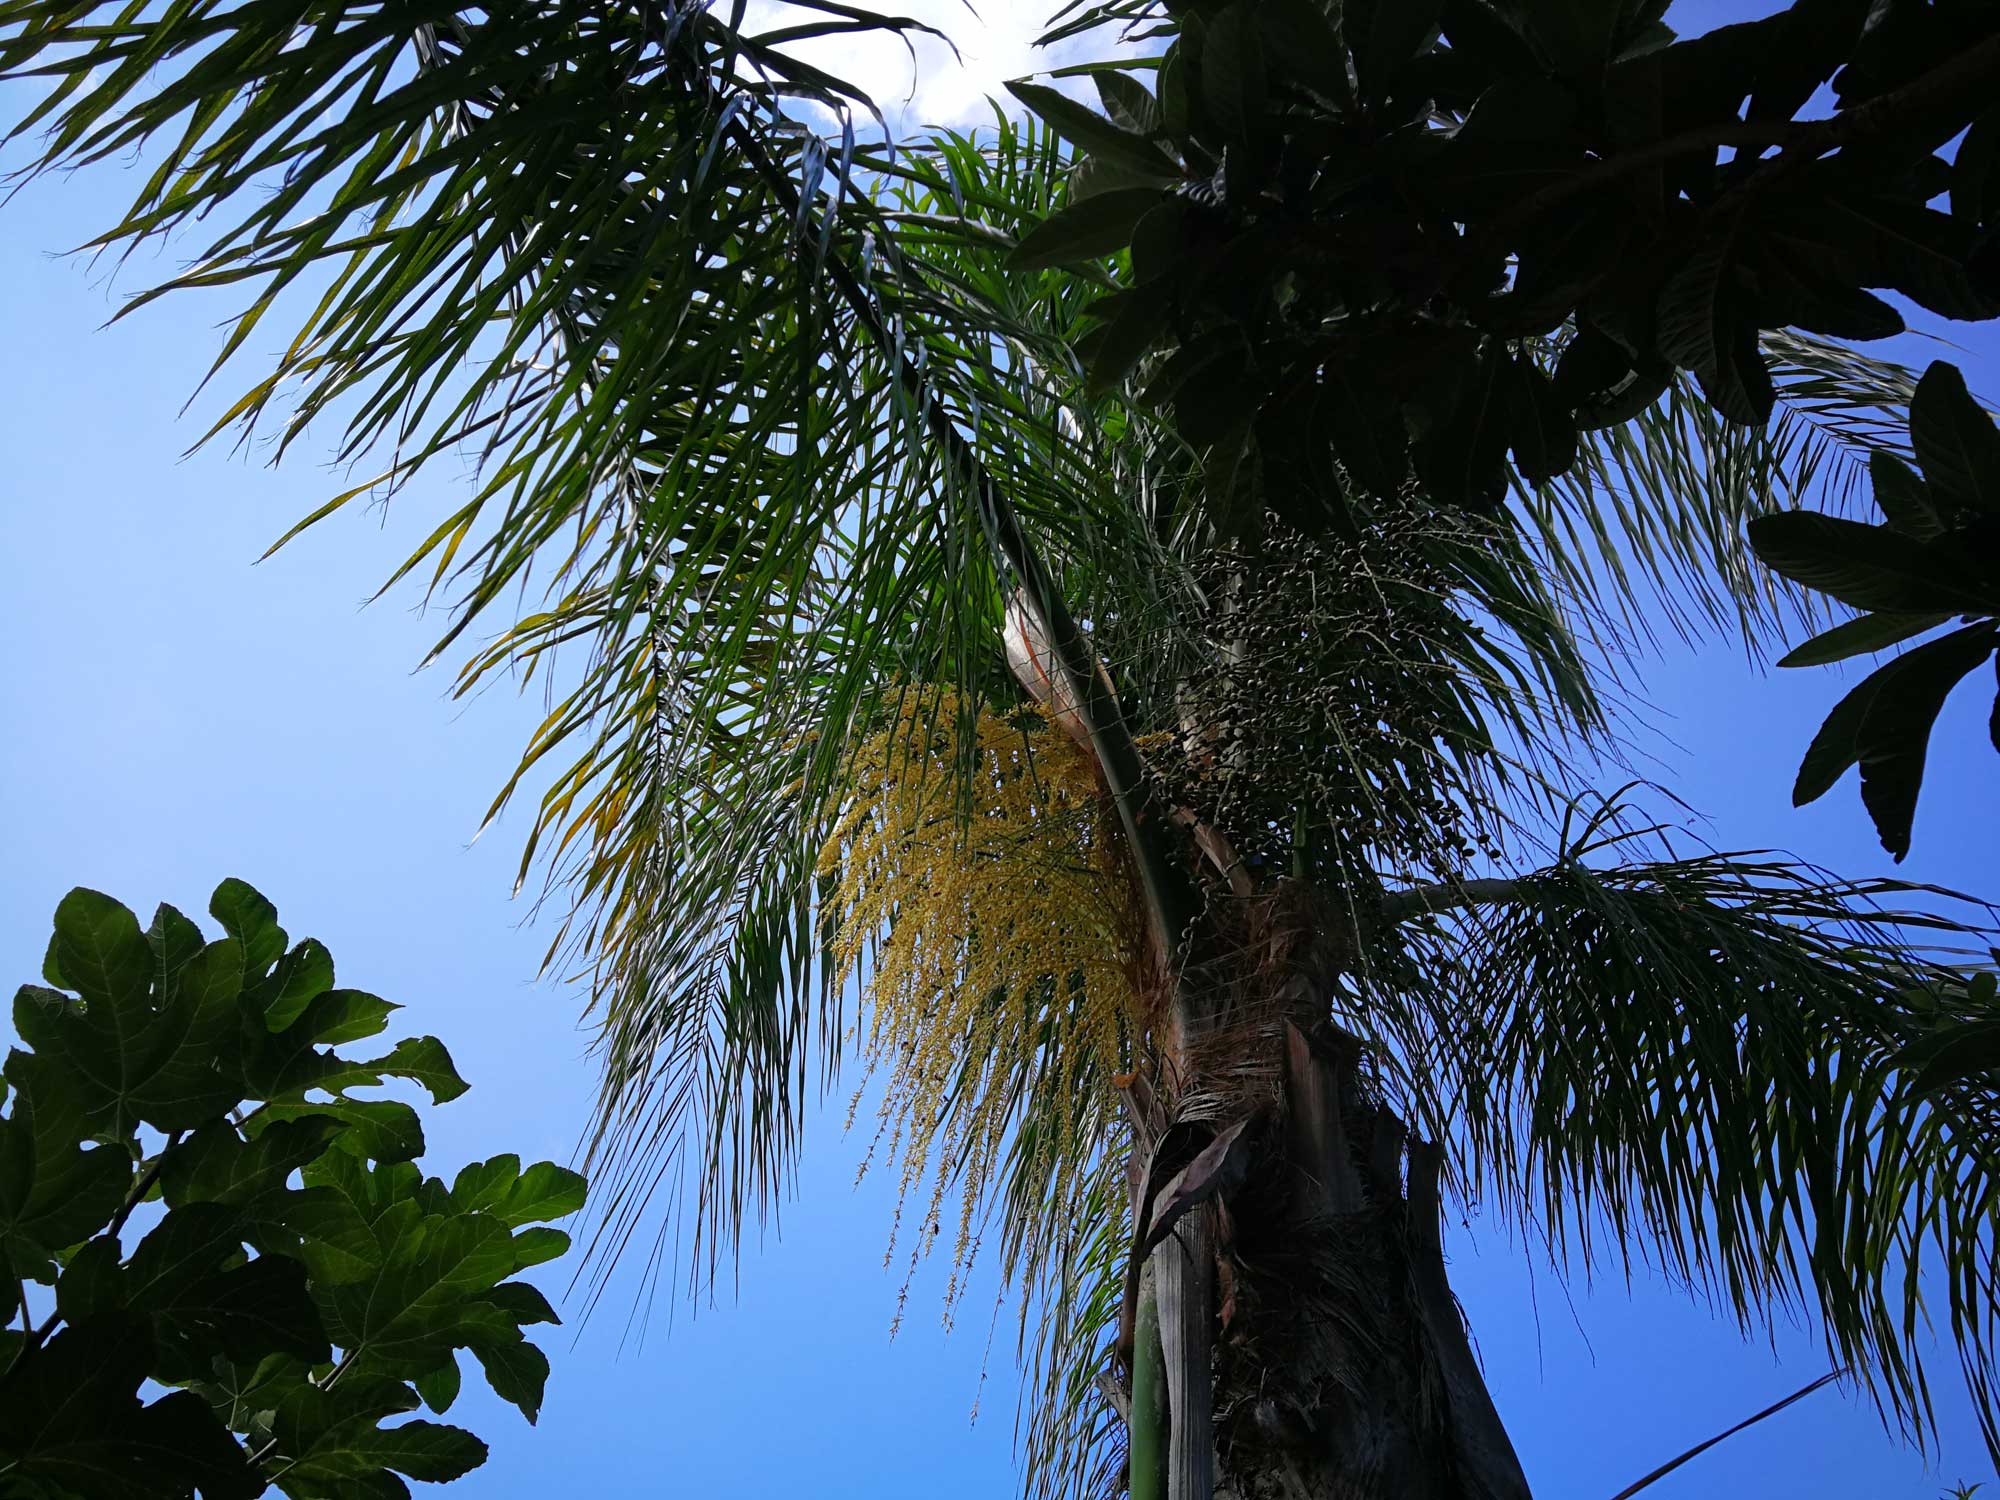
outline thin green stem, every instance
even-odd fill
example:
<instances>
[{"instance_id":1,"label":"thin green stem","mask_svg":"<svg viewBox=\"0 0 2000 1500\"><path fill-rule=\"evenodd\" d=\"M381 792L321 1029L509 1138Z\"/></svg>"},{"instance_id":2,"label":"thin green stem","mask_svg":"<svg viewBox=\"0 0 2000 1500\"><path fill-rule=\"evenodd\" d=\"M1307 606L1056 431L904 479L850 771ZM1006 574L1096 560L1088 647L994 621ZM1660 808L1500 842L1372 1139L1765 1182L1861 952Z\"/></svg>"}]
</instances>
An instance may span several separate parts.
<instances>
[{"instance_id":1,"label":"thin green stem","mask_svg":"<svg viewBox=\"0 0 2000 1500\"><path fill-rule=\"evenodd\" d=\"M34 1327L25 1277L17 1270L14 1277L23 1328L23 1342L10 1359L5 1370L0 1372L0 1376L11 1374L14 1368L40 1340Z\"/></svg>"},{"instance_id":2,"label":"thin green stem","mask_svg":"<svg viewBox=\"0 0 2000 1500\"><path fill-rule=\"evenodd\" d=\"M1129 1500L1166 1500L1165 1459L1168 1419L1165 1377L1158 1313L1150 1278L1146 1279L1140 1292L1136 1320L1128 1440Z\"/></svg>"},{"instance_id":3,"label":"thin green stem","mask_svg":"<svg viewBox=\"0 0 2000 1500\"><path fill-rule=\"evenodd\" d=\"M360 1350L359 1346L345 1352L335 1368L318 1388L323 1392L329 1390L354 1363L359 1356ZM278 1441L274 1436L250 1456L250 1464L260 1466L274 1454L278 1446ZM296 1458L266 1478L272 1483L296 1463Z\"/></svg>"},{"instance_id":4,"label":"thin green stem","mask_svg":"<svg viewBox=\"0 0 2000 1500\"><path fill-rule=\"evenodd\" d=\"M104 1232L105 1236L115 1240L133 1212L158 1180L166 1160L182 1141L184 1133L176 1131L169 1134L165 1144L147 1166L128 1193L124 1202Z\"/></svg>"}]
</instances>

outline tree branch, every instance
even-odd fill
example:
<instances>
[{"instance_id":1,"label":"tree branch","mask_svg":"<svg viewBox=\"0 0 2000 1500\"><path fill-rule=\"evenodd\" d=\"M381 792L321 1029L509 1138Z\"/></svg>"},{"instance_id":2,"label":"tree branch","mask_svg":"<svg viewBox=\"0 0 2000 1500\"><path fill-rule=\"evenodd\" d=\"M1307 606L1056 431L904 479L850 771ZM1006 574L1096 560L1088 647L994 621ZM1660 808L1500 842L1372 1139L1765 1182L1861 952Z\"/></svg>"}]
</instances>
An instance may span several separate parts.
<instances>
[{"instance_id":1,"label":"tree branch","mask_svg":"<svg viewBox=\"0 0 2000 1500\"><path fill-rule=\"evenodd\" d=\"M1531 893L1530 882L1515 878L1478 878L1423 885L1388 893L1382 899L1380 911L1384 920L1393 924L1419 916L1483 905L1511 903L1528 899Z\"/></svg>"},{"instance_id":2,"label":"tree branch","mask_svg":"<svg viewBox=\"0 0 2000 1500\"><path fill-rule=\"evenodd\" d=\"M183 1132L175 1131L168 1136L162 1148L131 1188L125 1200L103 1234L115 1240L136 1207L145 1197L160 1176L165 1161L181 1142Z\"/></svg>"}]
</instances>

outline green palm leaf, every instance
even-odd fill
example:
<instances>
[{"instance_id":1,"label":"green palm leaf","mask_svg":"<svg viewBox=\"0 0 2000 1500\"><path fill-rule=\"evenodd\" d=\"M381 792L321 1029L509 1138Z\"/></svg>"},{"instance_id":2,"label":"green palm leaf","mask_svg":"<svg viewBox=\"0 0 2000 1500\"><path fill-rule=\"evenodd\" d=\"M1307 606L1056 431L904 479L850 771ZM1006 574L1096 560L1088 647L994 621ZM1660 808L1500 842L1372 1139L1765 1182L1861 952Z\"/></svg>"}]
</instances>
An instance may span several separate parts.
<instances>
[{"instance_id":1,"label":"green palm leaf","mask_svg":"<svg viewBox=\"0 0 2000 1500\"><path fill-rule=\"evenodd\" d=\"M1405 919L1418 998L1384 998L1436 1070L1410 1069L1407 1083L1461 1143L1467 1188L1529 1230L1568 1266L1655 1259L1672 1278L1715 1294L1746 1323L1782 1309L1817 1314L1836 1362L1865 1372L1894 1414L1920 1430L1931 1414L1923 1360L1929 1298L1941 1292L1970 1384L1989 1416L1996 1369L1986 1319L2000 1218L2000 1164L1986 1127L1999 1081L1988 1071L1932 1088L1920 1074L1927 1040L1991 1017L1990 984L1966 966L1981 946L1926 955L1915 942L1990 942L1992 928L1945 914L1954 893L1890 880L1839 882L1770 853L1702 854L1597 868L1582 855L1640 851L1641 835L1616 832L1607 816L1590 822L1559 864L1521 880L1480 881L1391 897L1390 915Z\"/></svg>"}]
</instances>

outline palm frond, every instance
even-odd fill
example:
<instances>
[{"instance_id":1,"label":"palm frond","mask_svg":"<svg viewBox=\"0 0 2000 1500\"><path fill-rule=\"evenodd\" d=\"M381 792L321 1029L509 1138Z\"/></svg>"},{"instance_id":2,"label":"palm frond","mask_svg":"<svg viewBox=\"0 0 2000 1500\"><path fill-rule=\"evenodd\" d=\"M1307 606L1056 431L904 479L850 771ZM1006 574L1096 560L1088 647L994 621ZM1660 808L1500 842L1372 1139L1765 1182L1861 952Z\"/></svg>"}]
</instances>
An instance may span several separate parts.
<instances>
[{"instance_id":1,"label":"palm frond","mask_svg":"<svg viewBox=\"0 0 2000 1500\"><path fill-rule=\"evenodd\" d=\"M865 214L804 213L852 188L839 148L802 135L777 106L802 97L850 118L866 101L761 36L697 7L535 6L485 12L251 2L79 18L72 6L21 2L1 12L0 72L56 82L19 129L48 124L40 166L84 163L143 144L158 162L106 247L223 220L193 268L135 301L190 287L251 287L218 366L260 326L301 307L276 367L227 412L224 424L283 414L280 454L320 415L341 421L340 457L390 456L378 478L335 497L303 526L439 457L470 450L481 463L474 493L395 573L423 577L455 606L441 652L511 593L542 602L472 657L463 685L550 669L557 650L582 661L498 802L546 778L522 869L546 853L571 915L556 946L579 957L597 983L606 1071L600 1138L604 1246L625 1241L665 1162L690 1170L700 1241L721 1246L782 1175L811 1091L803 1057L819 1026L806 898L842 734L871 690L913 657L968 658L963 633L993 589L978 521L940 479L903 387L819 279L820 256L861 254ZM754 117L781 172L733 148L732 126Z\"/></svg>"},{"instance_id":2,"label":"palm frond","mask_svg":"<svg viewBox=\"0 0 2000 1500\"><path fill-rule=\"evenodd\" d=\"M1948 914L1965 897L1892 880L1837 881L1771 853L1703 853L1596 868L1583 859L1637 851L1641 831L1617 832L1602 818L1589 820L1556 866L1520 880L1475 883L1427 908L1413 896L1391 899L1394 913L1409 916L1411 993L1374 1002L1410 1020L1413 1034L1459 1040L1423 1052L1436 1071L1407 1070L1429 1114L1452 1123L1463 1150L1466 1189L1545 1240L1557 1262L1580 1269L1653 1257L1671 1278L1713 1296L1745 1323L1783 1309L1818 1317L1835 1361L1865 1373L1891 1415L1922 1431L1931 1413L1924 1359L1929 1298L1941 1289L1969 1383L1992 1420L1994 1259L2000 1240L2000 1161L1988 1129L2000 1080L1979 1074L1939 1090L1920 1086L1911 1062L1926 1037L1992 1011L1969 978L1992 926Z\"/></svg>"},{"instance_id":3,"label":"palm frond","mask_svg":"<svg viewBox=\"0 0 2000 1500\"><path fill-rule=\"evenodd\" d=\"M1907 415L1916 377L1904 368L1818 337L1778 331L1763 340L1779 402L1768 429L1745 428L1719 417L1684 371L1655 403L1630 422L1583 433L1578 465L1552 486L1518 489L1515 505L1539 562L1574 595L1639 637L1657 633L1657 620L1685 641L1719 632L1737 635L1758 652L1781 639L1791 626L1817 618L1812 598L1761 566L1744 539L1744 523L1773 509L1849 504L1872 451L1907 453Z\"/></svg>"}]
</instances>

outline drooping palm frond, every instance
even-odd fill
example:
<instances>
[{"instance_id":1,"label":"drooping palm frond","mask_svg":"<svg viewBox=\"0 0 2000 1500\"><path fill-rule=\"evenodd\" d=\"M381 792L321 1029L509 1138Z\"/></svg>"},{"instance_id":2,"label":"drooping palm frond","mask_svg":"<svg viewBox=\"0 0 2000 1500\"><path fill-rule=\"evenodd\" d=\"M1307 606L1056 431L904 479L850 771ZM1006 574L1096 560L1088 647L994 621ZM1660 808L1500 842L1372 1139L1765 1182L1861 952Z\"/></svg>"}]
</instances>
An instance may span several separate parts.
<instances>
[{"instance_id":1,"label":"drooping palm frond","mask_svg":"<svg viewBox=\"0 0 2000 1500\"><path fill-rule=\"evenodd\" d=\"M1090 1193L1068 1207L1072 1218L1041 1263L1042 1271L1023 1310L1017 1355L1025 1377L1016 1428L1026 1481L1023 1492L1035 1500L1114 1500L1123 1493L1126 1428L1114 1401L1113 1348L1118 1328L1124 1265L1130 1253L1129 1191L1123 1164L1107 1153L1099 1157ZM1038 1223L1052 1229L1043 1199L1008 1204L1009 1223L1032 1233ZM1024 1264L1035 1258L1038 1248L1024 1243L1017 1249L1010 1237L1006 1252L1010 1263Z\"/></svg>"},{"instance_id":2,"label":"drooping palm frond","mask_svg":"<svg viewBox=\"0 0 2000 1500\"><path fill-rule=\"evenodd\" d=\"M865 260L868 214L827 211L855 186L838 147L802 134L775 106L802 97L850 118L866 101L765 38L698 6L517 6L478 11L252 3L82 17L70 6L20 2L0 10L0 73L54 81L20 129L48 124L42 166L88 161L143 144L158 162L108 246L214 219L229 223L169 288L251 287L223 356L289 311L297 316L283 357L228 414L245 422L282 411L287 443L317 414L344 420L343 458L390 454L376 485L390 488L431 458L470 449L483 461L474 493L397 572L425 572L457 607L442 651L509 591L542 589L542 602L473 659L465 682L546 669L559 647L584 664L527 750L523 775L549 778L526 854L548 853L571 908L570 947L597 980L606 1064L599 1202L607 1247L634 1231L667 1163L687 1167L710 1246L729 1243L744 1210L780 1179L811 1095L804 1057L821 1024L807 911L812 867L846 728L883 680L919 666L975 674L998 633L998 605L981 522L945 473L890 351L857 334L855 306L826 294L825 259ZM1032 432L1015 461L1052 492L1075 467L1045 462ZM1004 435L1019 413L996 401L984 429ZM824 24L851 26L855 13L829 4ZM312 521L370 488L337 495Z\"/></svg>"},{"instance_id":3,"label":"drooping palm frond","mask_svg":"<svg viewBox=\"0 0 2000 1500\"><path fill-rule=\"evenodd\" d=\"M1772 853L1703 854L1598 868L1582 858L1638 852L1639 834L1614 832L1603 817L1587 822L1558 865L1518 880L1484 881L1391 898L1391 915L1404 918L1414 989L1370 999L1423 1035L1456 1040L1426 1049L1435 1073L1408 1072L1458 1138L1468 1190L1543 1241L1557 1262L1579 1269L1653 1259L1675 1280L1715 1297L1746 1324L1784 1308L1818 1318L1835 1361L1866 1373L1891 1414L1919 1432L1929 1423L1930 1394L1922 1356L1931 1296L1942 1291L1968 1381L1989 1424L1993 1415L1995 1254L2000 1242L2000 1158L1990 1138L1997 1079L1986 1073L1930 1089L1916 1077L1925 1038L1992 1010L1968 981L1991 924L1949 916L1953 893L1894 881L1835 881Z\"/></svg>"},{"instance_id":4,"label":"drooping palm frond","mask_svg":"<svg viewBox=\"0 0 2000 1500\"><path fill-rule=\"evenodd\" d=\"M1638 636L1657 634L1659 620L1684 640L1718 632L1737 635L1755 651L1776 643L1793 624L1814 618L1814 600L1760 564L1745 542L1744 525L1757 515L1805 503L1848 502L1873 450L1906 453L1908 412L1916 377L1903 367L1815 336L1779 331L1763 339L1778 398L1768 429L1746 428L1720 417L1685 372L1677 376L1660 399L1630 422L1585 432L1577 466L1552 485L1517 490L1515 509L1532 539L1537 562L1572 593Z\"/></svg>"}]
</instances>

